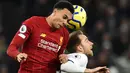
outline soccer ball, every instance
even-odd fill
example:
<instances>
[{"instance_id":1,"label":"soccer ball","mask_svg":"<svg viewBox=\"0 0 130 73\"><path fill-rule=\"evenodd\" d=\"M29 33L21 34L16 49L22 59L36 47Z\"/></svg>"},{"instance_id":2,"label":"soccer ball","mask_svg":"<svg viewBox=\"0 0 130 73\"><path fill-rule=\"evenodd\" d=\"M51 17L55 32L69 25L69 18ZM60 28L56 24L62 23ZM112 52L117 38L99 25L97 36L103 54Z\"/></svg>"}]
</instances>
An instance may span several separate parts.
<instances>
[{"instance_id":1,"label":"soccer ball","mask_svg":"<svg viewBox=\"0 0 130 73\"><path fill-rule=\"evenodd\" d=\"M87 19L87 15L86 12L83 7L82 7L78 5L73 5L73 6L75 10L74 11L74 15L73 13L72 19L68 20L67 28L71 30L78 30L83 26L85 25Z\"/></svg>"}]
</instances>

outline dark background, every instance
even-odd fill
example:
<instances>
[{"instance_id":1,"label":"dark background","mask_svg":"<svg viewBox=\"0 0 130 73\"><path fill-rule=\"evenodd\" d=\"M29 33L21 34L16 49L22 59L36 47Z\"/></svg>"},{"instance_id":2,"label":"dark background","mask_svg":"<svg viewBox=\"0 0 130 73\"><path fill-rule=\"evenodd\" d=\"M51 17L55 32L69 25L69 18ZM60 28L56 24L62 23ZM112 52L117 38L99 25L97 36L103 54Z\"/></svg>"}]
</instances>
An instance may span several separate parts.
<instances>
[{"instance_id":1,"label":"dark background","mask_svg":"<svg viewBox=\"0 0 130 73\"><path fill-rule=\"evenodd\" d=\"M130 73L130 25L130 4L129 6L130 1L128 0L68 0L73 4L77 4L81 6L86 10L88 19L85 25L82 29L86 32L92 42L94 42L94 49L93 47L94 53L94 57L90 57L89 60L88 66L89 68L93 68L97 66L103 66L105 65L110 68L111 73ZM47 16L51 13L53 6L58 0L0 0L0 73L17 73L19 67L19 63L13 59L8 56L7 57L6 51L9 44L15 34L19 28L22 22L26 19L34 15L43 16Z\"/></svg>"}]
</instances>

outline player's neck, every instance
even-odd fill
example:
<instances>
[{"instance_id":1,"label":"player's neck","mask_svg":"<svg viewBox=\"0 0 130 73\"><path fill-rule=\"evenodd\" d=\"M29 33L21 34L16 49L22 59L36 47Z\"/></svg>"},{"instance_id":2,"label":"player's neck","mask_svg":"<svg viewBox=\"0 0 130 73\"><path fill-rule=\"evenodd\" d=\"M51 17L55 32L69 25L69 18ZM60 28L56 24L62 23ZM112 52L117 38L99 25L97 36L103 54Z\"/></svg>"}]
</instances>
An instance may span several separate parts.
<instances>
[{"instance_id":1,"label":"player's neck","mask_svg":"<svg viewBox=\"0 0 130 73\"><path fill-rule=\"evenodd\" d=\"M52 27L51 22L50 16L49 16L45 18L47 19L46 20L49 26Z\"/></svg>"},{"instance_id":2,"label":"player's neck","mask_svg":"<svg viewBox=\"0 0 130 73\"><path fill-rule=\"evenodd\" d=\"M53 28L51 21L52 21L51 18L52 18L51 15L47 17L46 20L49 26L51 27L51 31L53 32L57 30L58 29Z\"/></svg>"},{"instance_id":3,"label":"player's neck","mask_svg":"<svg viewBox=\"0 0 130 73\"><path fill-rule=\"evenodd\" d=\"M79 53L84 54L84 53L80 51L76 51L76 53Z\"/></svg>"}]
</instances>

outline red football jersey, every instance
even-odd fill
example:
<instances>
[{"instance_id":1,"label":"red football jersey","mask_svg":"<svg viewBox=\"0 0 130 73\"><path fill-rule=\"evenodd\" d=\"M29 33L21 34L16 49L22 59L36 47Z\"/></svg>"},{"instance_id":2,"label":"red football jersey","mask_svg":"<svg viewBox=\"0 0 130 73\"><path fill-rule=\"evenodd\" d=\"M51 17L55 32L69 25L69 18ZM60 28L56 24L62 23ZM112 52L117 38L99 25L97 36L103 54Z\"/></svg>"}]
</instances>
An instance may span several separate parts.
<instances>
[{"instance_id":1,"label":"red football jersey","mask_svg":"<svg viewBox=\"0 0 130 73\"><path fill-rule=\"evenodd\" d=\"M28 54L27 60L20 63L20 68L18 73L56 73L56 69L59 63L58 59L58 55L62 53L66 48L68 41L69 37L69 33L65 27L63 27L55 31L52 31L51 28L47 22L45 17L35 16L32 17L24 21L18 32L17 32L9 46L7 51L9 56L16 58L16 57L20 52L19 53L18 48L22 47L22 51L21 52Z\"/></svg>"}]
</instances>

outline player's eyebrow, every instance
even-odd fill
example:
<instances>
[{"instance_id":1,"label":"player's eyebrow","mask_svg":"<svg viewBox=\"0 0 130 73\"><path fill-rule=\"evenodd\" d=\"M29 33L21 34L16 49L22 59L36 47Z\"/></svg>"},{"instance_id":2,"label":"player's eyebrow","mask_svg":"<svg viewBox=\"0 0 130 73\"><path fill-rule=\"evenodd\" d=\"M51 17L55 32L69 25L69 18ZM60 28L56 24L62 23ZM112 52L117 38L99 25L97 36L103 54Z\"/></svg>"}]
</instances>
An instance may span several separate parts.
<instances>
[{"instance_id":1,"label":"player's eyebrow","mask_svg":"<svg viewBox=\"0 0 130 73\"><path fill-rule=\"evenodd\" d=\"M88 38L86 36L85 41L88 41Z\"/></svg>"}]
</instances>

